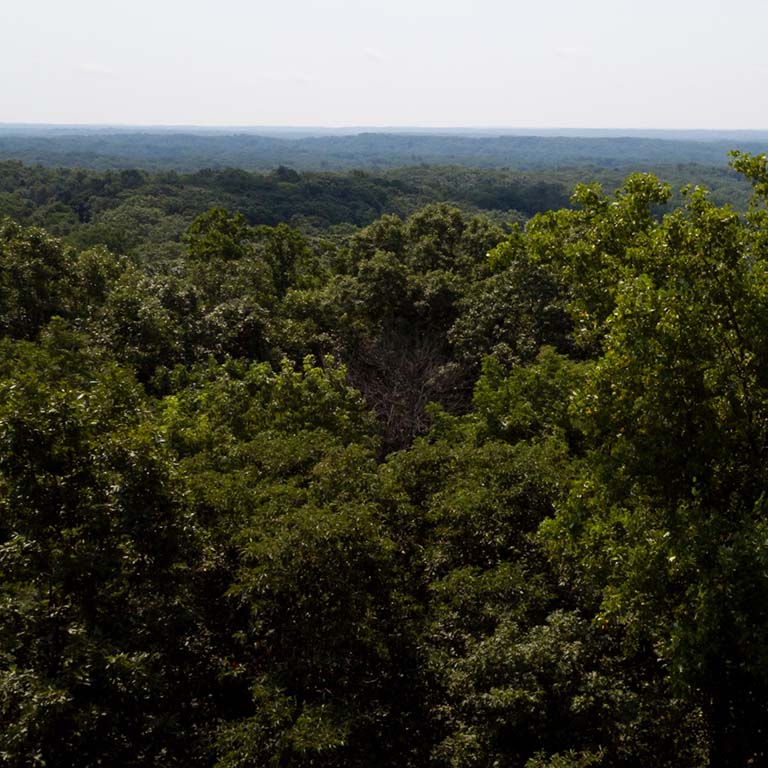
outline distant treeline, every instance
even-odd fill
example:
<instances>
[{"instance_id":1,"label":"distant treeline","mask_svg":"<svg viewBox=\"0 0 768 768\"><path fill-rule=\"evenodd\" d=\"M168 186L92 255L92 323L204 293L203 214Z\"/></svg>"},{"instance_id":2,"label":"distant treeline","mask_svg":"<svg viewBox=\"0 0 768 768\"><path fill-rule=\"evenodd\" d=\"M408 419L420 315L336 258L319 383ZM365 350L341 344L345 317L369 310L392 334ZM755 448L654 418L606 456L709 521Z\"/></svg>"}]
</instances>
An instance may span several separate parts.
<instances>
[{"instance_id":1,"label":"distant treeline","mask_svg":"<svg viewBox=\"0 0 768 768\"><path fill-rule=\"evenodd\" d=\"M419 164L528 169L541 169L582 166L628 170L654 169L667 164L692 163L725 167L727 154L735 142L719 138L711 141L677 140L637 137L482 136L388 133L362 133L354 135L329 135L288 138L240 133L227 134L179 133L164 131L73 132L40 135L20 129L18 135L0 134L0 158L17 159L30 163L104 170L126 168L189 171L201 168L235 166L251 170L264 170L284 165L303 170L347 170L355 168L383 169ZM765 150L766 142L739 140L742 149L758 153Z\"/></svg>"},{"instance_id":2,"label":"distant treeline","mask_svg":"<svg viewBox=\"0 0 768 768\"><path fill-rule=\"evenodd\" d=\"M171 171L152 173L136 169L103 172L78 169L51 169L10 161L0 164L0 216L5 215L25 224L39 225L77 245L107 244L114 251L126 253L143 243L155 254L179 238L196 216L215 206L240 211L252 225L288 222L310 233L338 225L367 225L387 212L404 217L432 202L451 202L466 211L494 211L501 221L523 221L536 213L568 205L569 188L561 181L505 171L440 168L413 168L373 175L362 171L343 173L301 173L282 166L269 173L248 172L240 169L200 170L186 175Z\"/></svg>"},{"instance_id":3,"label":"distant treeline","mask_svg":"<svg viewBox=\"0 0 768 768\"><path fill-rule=\"evenodd\" d=\"M431 203L448 202L469 213L485 212L502 225L523 221L540 212L569 206L569 194L585 170L525 172L496 169L474 169L459 167L411 167L374 173L360 170L348 172L301 172L282 166L267 173L231 168L180 173L173 171L153 172L137 169L99 171L24 165L18 161L0 162L0 216L9 216L24 224L41 226L79 247L106 243L113 251L151 257L179 255L180 237L195 217L214 206L240 211L251 225L288 223L309 234L323 231L326 237L351 226L363 226L388 213L404 217ZM707 184L715 203L730 202L738 209L746 209L751 187L730 169L694 166L670 166L661 175L677 190L690 181ZM621 171L592 169L588 173L609 191L621 185Z\"/></svg>"}]
</instances>

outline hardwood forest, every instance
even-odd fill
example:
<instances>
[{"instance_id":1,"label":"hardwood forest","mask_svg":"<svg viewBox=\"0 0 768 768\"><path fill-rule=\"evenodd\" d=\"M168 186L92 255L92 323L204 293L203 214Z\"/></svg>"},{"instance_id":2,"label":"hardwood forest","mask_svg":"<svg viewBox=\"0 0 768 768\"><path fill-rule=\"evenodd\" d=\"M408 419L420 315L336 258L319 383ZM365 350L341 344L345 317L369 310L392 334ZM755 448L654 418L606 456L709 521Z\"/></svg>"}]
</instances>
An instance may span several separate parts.
<instances>
[{"instance_id":1,"label":"hardwood forest","mask_svg":"<svg viewBox=\"0 0 768 768\"><path fill-rule=\"evenodd\" d=\"M456 163L356 170L161 167L150 155L134 166L21 157L0 163L0 763L19 767L528 768L760 766L768 764L768 169L764 153L731 152L729 168L670 162L656 174L606 164L518 169Z\"/></svg>"}]
</instances>

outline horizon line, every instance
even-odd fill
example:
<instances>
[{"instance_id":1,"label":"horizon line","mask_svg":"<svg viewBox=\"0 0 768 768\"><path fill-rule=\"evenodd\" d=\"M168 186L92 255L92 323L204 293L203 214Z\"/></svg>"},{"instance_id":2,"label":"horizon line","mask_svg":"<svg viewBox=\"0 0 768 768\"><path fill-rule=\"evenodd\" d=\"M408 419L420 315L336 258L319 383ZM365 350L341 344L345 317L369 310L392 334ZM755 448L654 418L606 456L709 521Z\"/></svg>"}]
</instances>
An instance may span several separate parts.
<instances>
[{"instance_id":1,"label":"horizon line","mask_svg":"<svg viewBox=\"0 0 768 768\"><path fill-rule=\"evenodd\" d=\"M694 126L686 127L653 127L560 125L550 126L494 124L486 125L370 124L276 124L242 123L238 124L186 123L120 122L64 122L0 120L0 127L82 128L135 128L237 130L311 130L334 131L383 131L390 130L405 131L409 130L424 131L580 131L588 132L603 131L655 132L744 133L768 133L768 128L719 127L715 128Z\"/></svg>"}]
</instances>

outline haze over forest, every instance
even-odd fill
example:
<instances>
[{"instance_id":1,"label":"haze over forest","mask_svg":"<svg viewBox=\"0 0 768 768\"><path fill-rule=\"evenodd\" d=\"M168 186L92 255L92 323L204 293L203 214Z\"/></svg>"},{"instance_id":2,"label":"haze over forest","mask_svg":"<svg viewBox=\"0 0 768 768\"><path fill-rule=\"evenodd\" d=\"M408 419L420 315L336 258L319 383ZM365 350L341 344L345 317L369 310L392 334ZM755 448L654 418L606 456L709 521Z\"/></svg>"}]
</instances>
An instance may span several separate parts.
<instances>
[{"instance_id":1,"label":"haze over forest","mask_svg":"<svg viewBox=\"0 0 768 768\"><path fill-rule=\"evenodd\" d=\"M302 129L240 130L180 128L136 128L25 126L0 125L0 151L3 156L33 163L99 169L136 167L151 170L196 170L203 167L220 168L229 166L252 170L269 170L281 165L300 170L381 169L412 165L455 165L519 169L547 169L591 166L627 170L654 169L675 164L694 164L726 168L728 151L736 145L746 151L761 152L768 144L768 132L636 132L629 136L607 131L572 131L566 136L554 131L544 136L511 131L499 135L488 131L457 130L449 132L431 131L363 132Z\"/></svg>"}]
</instances>

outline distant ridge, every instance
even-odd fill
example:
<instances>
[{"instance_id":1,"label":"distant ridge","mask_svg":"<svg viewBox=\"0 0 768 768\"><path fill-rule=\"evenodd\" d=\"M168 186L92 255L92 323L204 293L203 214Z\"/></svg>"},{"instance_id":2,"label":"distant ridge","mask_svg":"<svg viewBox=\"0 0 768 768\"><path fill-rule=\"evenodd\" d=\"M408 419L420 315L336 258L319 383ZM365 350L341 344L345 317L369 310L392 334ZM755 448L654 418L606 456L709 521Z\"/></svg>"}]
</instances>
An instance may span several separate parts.
<instances>
[{"instance_id":1,"label":"distant ridge","mask_svg":"<svg viewBox=\"0 0 768 768\"><path fill-rule=\"evenodd\" d=\"M417 165L454 165L483 168L511 168L531 170L593 166L621 170L652 170L666 165L692 164L726 167L730 148L762 153L768 149L768 131L626 131L590 129L550 129L537 135L514 129L404 129L386 131L349 129L149 127L79 126L31 126L0 124L0 161L13 159L50 166L78 167L102 170L127 168L186 171L208 168L238 167L249 170L269 170L281 165L301 170L381 169Z\"/></svg>"},{"instance_id":2,"label":"distant ridge","mask_svg":"<svg viewBox=\"0 0 768 768\"><path fill-rule=\"evenodd\" d=\"M768 141L768 129L679 129L639 128L519 127L468 126L462 127L418 126L257 126L239 125L227 126L163 125L8 123L0 122L0 135L29 136L57 136L63 134L108 134L147 133L156 134L179 133L194 135L228 135L239 134L291 138L342 136L369 134L483 137L523 136L532 137L602 138L647 138L677 141Z\"/></svg>"}]
</instances>

